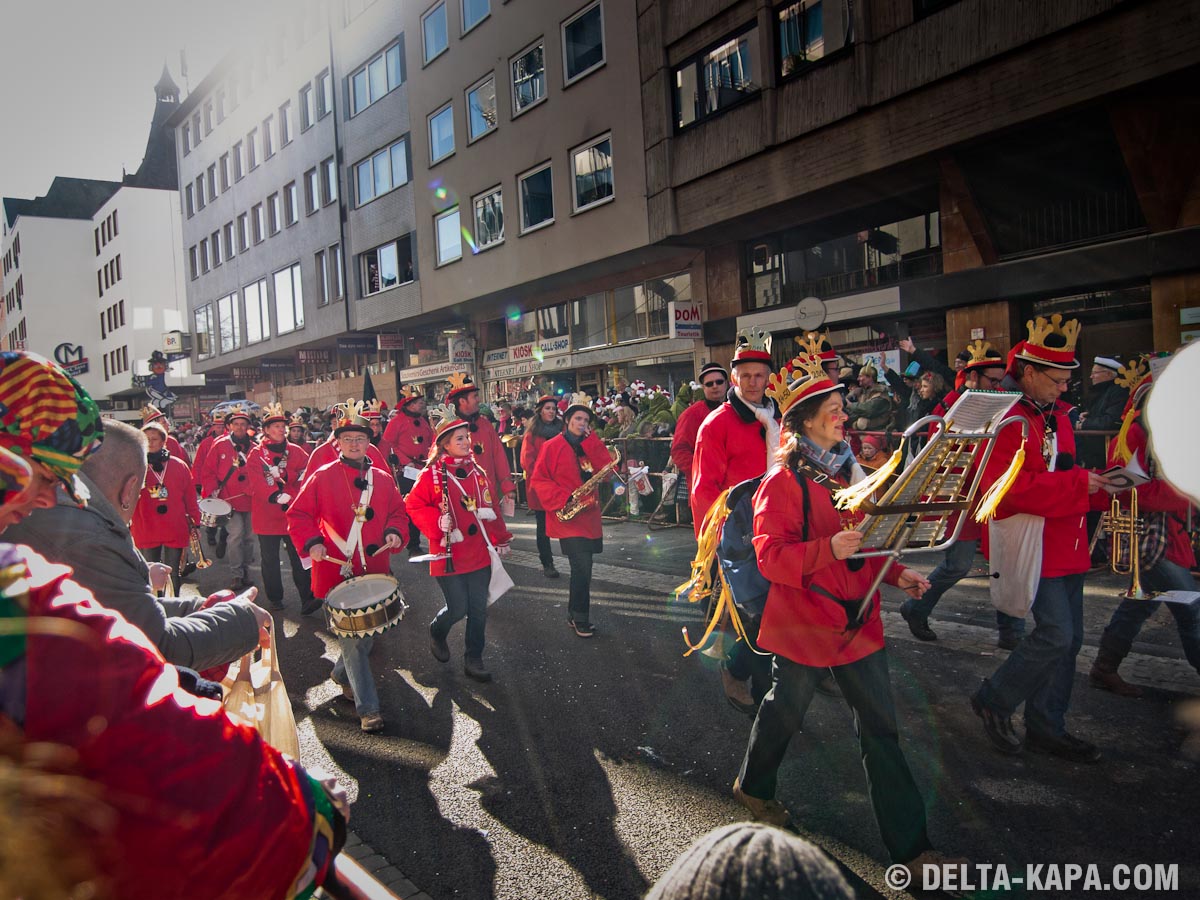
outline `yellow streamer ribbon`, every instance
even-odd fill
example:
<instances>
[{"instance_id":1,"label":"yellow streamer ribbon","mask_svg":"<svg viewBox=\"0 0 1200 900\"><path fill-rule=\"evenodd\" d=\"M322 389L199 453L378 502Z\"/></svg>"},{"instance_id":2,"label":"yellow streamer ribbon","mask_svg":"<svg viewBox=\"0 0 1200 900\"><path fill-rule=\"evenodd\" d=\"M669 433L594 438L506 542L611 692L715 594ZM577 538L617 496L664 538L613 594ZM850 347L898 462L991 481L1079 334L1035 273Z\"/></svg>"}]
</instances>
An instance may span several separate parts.
<instances>
[{"instance_id":1,"label":"yellow streamer ribbon","mask_svg":"<svg viewBox=\"0 0 1200 900\"><path fill-rule=\"evenodd\" d=\"M1017 451L1003 475L995 482L991 486L979 501L974 518L976 522L983 524L993 518L1001 501L1015 482L1025 460L1025 449L1023 444Z\"/></svg>"}]
</instances>

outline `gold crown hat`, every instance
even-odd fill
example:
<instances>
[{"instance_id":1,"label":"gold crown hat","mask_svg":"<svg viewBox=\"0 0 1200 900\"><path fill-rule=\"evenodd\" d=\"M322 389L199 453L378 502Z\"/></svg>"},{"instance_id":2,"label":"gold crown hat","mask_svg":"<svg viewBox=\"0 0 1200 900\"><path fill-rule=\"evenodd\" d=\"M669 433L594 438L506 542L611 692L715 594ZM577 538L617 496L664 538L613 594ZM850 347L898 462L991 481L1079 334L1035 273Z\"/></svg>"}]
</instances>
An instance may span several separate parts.
<instances>
[{"instance_id":1,"label":"gold crown hat","mask_svg":"<svg viewBox=\"0 0 1200 900\"><path fill-rule=\"evenodd\" d=\"M436 425L434 431L434 438L432 452L436 453L439 443L443 437L460 428L469 427L469 422L457 415L453 414L449 414L439 420Z\"/></svg>"},{"instance_id":2,"label":"gold crown hat","mask_svg":"<svg viewBox=\"0 0 1200 900\"><path fill-rule=\"evenodd\" d=\"M1114 380L1116 384L1127 389L1129 396L1122 412L1122 420L1117 434L1112 443L1113 458L1122 464L1127 463L1133 454L1128 438L1131 427L1139 418L1152 385L1153 375L1148 363L1144 358L1136 357L1120 367L1119 376Z\"/></svg>"},{"instance_id":3,"label":"gold crown hat","mask_svg":"<svg viewBox=\"0 0 1200 900\"><path fill-rule=\"evenodd\" d=\"M474 382L470 375L466 373L456 373L448 377L450 389L445 396L446 403L451 403L460 397L468 394L473 391L478 391L479 387Z\"/></svg>"},{"instance_id":4,"label":"gold crown hat","mask_svg":"<svg viewBox=\"0 0 1200 900\"><path fill-rule=\"evenodd\" d=\"M140 411L142 419L143 425L148 423L157 419L165 419L166 417L164 413L154 405L149 403L142 406Z\"/></svg>"},{"instance_id":5,"label":"gold crown hat","mask_svg":"<svg viewBox=\"0 0 1200 900\"><path fill-rule=\"evenodd\" d=\"M241 418L250 421L252 417L249 411L241 404L237 404L227 409L225 413L225 419L228 423L237 418Z\"/></svg>"},{"instance_id":6,"label":"gold crown hat","mask_svg":"<svg viewBox=\"0 0 1200 900\"><path fill-rule=\"evenodd\" d=\"M262 425L265 426L274 422L286 422L288 419L288 415L279 402L267 403L262 408Z\"/></svg>"},{"instance_id":7,"label":"gold crown hat","mask_svg":"<svg viewBox=\"0 0 1200 900\"><path fill-rule=\"evenodd\" d=\"M1064 323L1062 314L1054 313L1049 320L1041 316L1027 322L1028 338L1017 345L1013 354L1018 359L1039 365L1062 369L1076 369L1079 364L1075 356L1075 350L1081 327L1077 320L1068 320Z\"/></svg>"},{"instance_id":8,"label":"gold crown hat","mask_svg":"<svg viewBox=\"0 0 1200 900\"><path fill-rule=\"evenodd\" d=\"M842 385L830 379L824 370L822 360L818 354L804 353L794 358L777 372L771 372L765 393L775 400L781 416L785 415L792 406L801 401L812 397L843 389Z\"/></svg>"},{"instance_id":9,"label":"gold crown hat","mask_svg":"<svg viewBox=\"0 0 1200 900\"><path fill-rule=\"evenodd\" d=\"M300 409L291 412L288 422L289 431L292 428L298 427L307 429L308 423Z\"/></svg>"},{"instance_id":10,"label":"gold crown hat","mask_svg":"<svg viewBox=\"0 0 1200 900\"><path fill-rule=\"evenodd\" d=\"M401 407L413 401L426 399L413 385L406 385L399 390L398 397L398 405Z\"/></svg>"},{"instance_id":11,"label":"gold crown hat","mask_svg":"<svg viewBox=\"0 0 1200 900\"><path fill-rule=\"evenodd\" d=\"M379 419L382 415L382 402L376 399L364 402L362 410L363 417L370 419Z\"/></svg>"},{"instance_id":12,"label":"gold crown hat","mask_svg":"<svg viewBox=\"0 0 1200 900\"><path fill-rule=\"evenodd\" d=\"M979 368L1004 367L1005 363L1004 356L987 341L977 339L967 345L966 350L970 357L964 365L964 371Z\"/></svg>"},{"instance_id":13,"label":"gold crown hat","mask_svg":"<svg viewBox=\"0 0 1200 900\"><path fill-rule=\"evenodd\" d=\"M827 328L824 332L809 331L805 333L803 337L797 335L793 340L801 347L801 353L819 356L823 363L836 362L838 358L837 352L829 340L829 332Z\"/></svg>"},{"instance_id":14,"label":"gold crown hat","mask_svg":"<svg viewBox=\"0 0 1200 900\"><path fill-rule=\"evenodd\" d=\"M771 352L772 336L760 328L752 326L737 332L735 351L731 366L735 367L745 362L759 362L771 366L772 362Z\"/></svg>"},{"instance_id":15,"label":"gold crown hat","mask_svg":"<svg viewBox=\"0 0 1200 900\"><path fill-rule=\"evenodd\" d=\"M370 425L367 419L363 414L364 405L363 401L356 401L351 398L343 403L336 404L334 408L336 415L334 434L335 438L348 431L358 431L369 436L371 432Z\"/></svg>"},{"instance_id":16,"label":"gold crown hat","mask_svg":"<svg viewBox=\"0 0 1200 900\"><path fill-rule=\"evenodd\" d=\"M563 415L564 422L568 421L575 411L581 410L587 412L591 420L594 421L595 417L593 398L584 392L576 392L571 397L570 402Z\"/></svg>"}]
</instances>

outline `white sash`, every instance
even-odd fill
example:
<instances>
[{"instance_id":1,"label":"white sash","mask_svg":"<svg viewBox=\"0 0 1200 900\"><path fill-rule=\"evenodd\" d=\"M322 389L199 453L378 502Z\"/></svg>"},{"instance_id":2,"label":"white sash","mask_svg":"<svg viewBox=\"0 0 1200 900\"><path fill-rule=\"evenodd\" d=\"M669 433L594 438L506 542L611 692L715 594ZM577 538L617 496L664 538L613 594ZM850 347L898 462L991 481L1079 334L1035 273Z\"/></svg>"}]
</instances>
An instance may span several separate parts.
<instances>
[{"instance_id":1,"label":"white sash","mask_svg":"<svg viewBox=\"0 0 1200 900\"><path fill-rule=\"evenodd\" d=\"M346 538L342 538L328 521L324 522L325 527L334 543L338 548L347 562L352 562L353 555L357 550L364 572L367 564L365 553L361 538L361 533L364 523L356 515ZM366 473L366 486L361 493L357 507L368 508L373 490L373 479L372 466L368 466Z\"/></svg>"}]
</instances>

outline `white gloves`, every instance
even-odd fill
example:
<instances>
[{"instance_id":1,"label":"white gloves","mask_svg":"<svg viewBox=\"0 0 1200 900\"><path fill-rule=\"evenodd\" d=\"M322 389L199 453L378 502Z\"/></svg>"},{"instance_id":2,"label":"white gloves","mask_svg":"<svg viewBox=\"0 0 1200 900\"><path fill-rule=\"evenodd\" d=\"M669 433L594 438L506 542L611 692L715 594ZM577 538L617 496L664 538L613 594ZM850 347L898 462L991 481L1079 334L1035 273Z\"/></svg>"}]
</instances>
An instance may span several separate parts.
<instances>
[{"instance_id":1,"label":"white gloves","mask_svg":"<svg viewBox=\"0 0 1200 900\"><path fill-rule=\"evenodd\" d=\"M494 521L496 518L496 512L491 508L482 506L477 508L476 513L481 521Z\"/></svg>"},{"instance_id":2,"label":"white gloves","mask_svg":"<svg viewBox=\"0 0 1200 900\"><path fill-rule=\"evenodd\" d=\"M444 534L451 531L454 526L453 517L448 513L442 513L438 520L438 529Z\"/></svg>"},{"instance_id":3,"label":"white gloves","mask_svg":"<svg viewBox=\"0 0 1200 900\"><path fill-rule=\"evenodd\" d=\"M751 406L756 418L766 431L765 447L766 453L766 473L768 474L778 466L777 453L779 449L781 439L780 424L775 420L772 407L763 407Z\"/></svg>"},{"instance_id":4,"label":"white gloves","mask_svg":"<svg viewBox=\"0 0 1200 900\"><path fill-rule=\"evenodd\" d=\"M503 558L509 556L511 551L511 547L509 543L505 543L494 546L498 555Z\"/></svg>"},{"instance_id":5,"label":"white gloves","mask_svg":"<svg viewBox=\"0 0 1200 900\"><path fill-rule=\"evenodd\" d=\"M465 538L459 529L455 528L450 533L450 543L453 544L462 542Z\"/></svg>"},{"instance_id":6,"label":"white gloves","mask_svg":"<svg viewBox=\"0 0 1200 900\"><path fill-rule=\"evenodd\" d=\"M292 499L290 495L286 493L280 493L275 497L275 502L280 505L285 505L289 503Z\"/></svg>"}]
</instances>

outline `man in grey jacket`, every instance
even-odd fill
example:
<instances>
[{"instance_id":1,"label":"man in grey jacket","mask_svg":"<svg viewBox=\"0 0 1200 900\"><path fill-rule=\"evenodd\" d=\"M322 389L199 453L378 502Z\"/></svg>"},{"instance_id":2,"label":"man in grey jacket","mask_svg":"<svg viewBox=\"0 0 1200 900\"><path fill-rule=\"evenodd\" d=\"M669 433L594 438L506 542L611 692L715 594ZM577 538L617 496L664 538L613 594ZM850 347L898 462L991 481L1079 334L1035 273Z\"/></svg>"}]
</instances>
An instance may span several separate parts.
<instances>
[{"instance_id":1,"label":"man in grey jacket","mask_svg":"<svg viewBox=\"0 0 1200 900\"><path fill-rule=\"evenodd\" d=\"M49 560L74 567L74 578L93 593L99 603L122 614L127 621L141 629L169 663L202 670L236 660L268 640L271 615L251 602L253 593L203 610L204 598L160 599L152 592L150 569L135 547L128 526L145 476L146 444L143 433L120 422L105 422L104 443L86 462L78 475L92 494L87 507L82 509L62 491L54 508L38 510L6 532L5 539L28 545Z\"/></svg>"}]
</instances>

